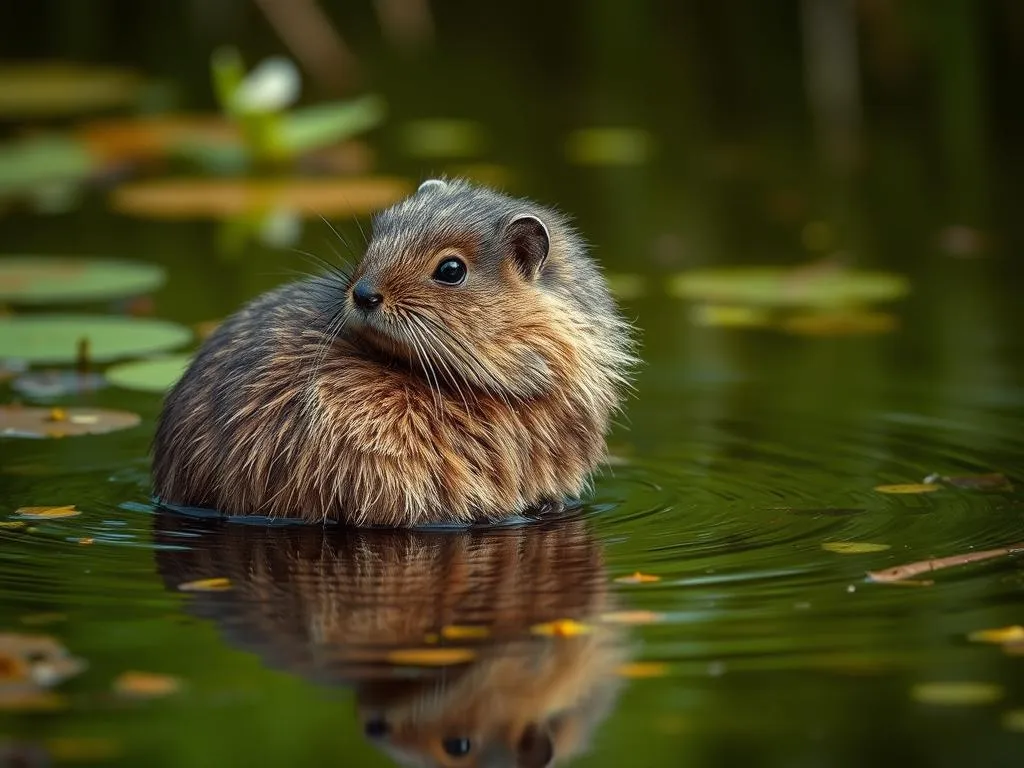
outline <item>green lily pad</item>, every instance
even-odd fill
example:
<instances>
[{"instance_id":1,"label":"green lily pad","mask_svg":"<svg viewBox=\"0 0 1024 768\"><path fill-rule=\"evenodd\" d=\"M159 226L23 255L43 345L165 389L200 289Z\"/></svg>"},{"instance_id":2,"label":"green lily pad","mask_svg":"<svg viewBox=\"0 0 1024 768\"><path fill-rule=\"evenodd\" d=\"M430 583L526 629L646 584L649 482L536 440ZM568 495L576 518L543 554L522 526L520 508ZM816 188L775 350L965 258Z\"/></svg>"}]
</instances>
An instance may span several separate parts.
<instances>
[{"instance_id":1,"label":"green lily pad","mask_svg":"<svg viewBox=\"0 0 1024 768\"><path fill-rule=\"evenodd\" d=\"M89 152L86 146L72 138L58 135L38 135L0 144L0 195L13 195L44 191L54 185L77 184L89 178L99 168L99 163ZM0 80L0 94L4 85Z\"/></svg>"},{"instance_id":2,"label":"green lily pad","mask_svg":"<svg viewBox=\"0 0 1024 768\"><path fill-rule=\"evenodd\" d=\"M140 81L137 75L129 71L115 68L56 63L0 65L0 115L23 118L28 117L63 116L123 105L134 100L139 91Z\"/></svg>"},{"instance_id":3,"label":"green lily pad","mask_svg":"<svg viewBox=\"0 0 1024 768\"><path fill-rule=\"evenodd\" d=\"M78 357L79 342L85 338L88 342L88 360L101 363L134 356L178 348L192 339L192 333L188 328L166 321L124 317L64 314L0 317L0 358L14 358L32 363L57 364L74 362Z\"/></svg>"},{"instance_id":4,"label":"green lily pad","mask_svg":"<svg viewBox=\"0 0 1024 768\"><path fill-rule=\"evenodd\" d=\"M0 257L0 301L15 304L35 304L105 300L146 293L162 285L165 278L164 270L156 265L117 260L107 260L69 257L27 256Z\"/></svg>"},{"instance_id":5,"label":"green lily pad","mask_svg":"<svg viewBox=\"0 0 1024 768\"><path fill-rule=\"evenodd\" d=\"M680 298L738 305L830 307L853 304L892 301L909 293L909 283L905 277L893 273L847 270L830 270L811 273L803 270L780 267L729 267L725 268L694 270L676 275L669 281L668 289L671 294Z\"/></svg>"},{"instance_id":6,"label":"green lily pad","mask_svg":"<svg viewBox=\"0 0 1024 768\"><path fill-rule=\"evenodd\" d=\"M158 393L166 392L184 373L192 359L191 355L183 354L117 364L106 371L108 381L112 384L123 388Z\"/></svg>"},{"instance_id":7,"label":"green lily pad","mask_svg":"<svg viewBox=\"0 0 1024 768\"><path fill-rule=\"evenodd\" d=\"M318 148L330 145L376 127L381 123L385 115L385 103L380 97L371 95L348 101L324 104L293 110L282 117L280 144L292 154L299 154Z\"/></svg>"}]
</instances>

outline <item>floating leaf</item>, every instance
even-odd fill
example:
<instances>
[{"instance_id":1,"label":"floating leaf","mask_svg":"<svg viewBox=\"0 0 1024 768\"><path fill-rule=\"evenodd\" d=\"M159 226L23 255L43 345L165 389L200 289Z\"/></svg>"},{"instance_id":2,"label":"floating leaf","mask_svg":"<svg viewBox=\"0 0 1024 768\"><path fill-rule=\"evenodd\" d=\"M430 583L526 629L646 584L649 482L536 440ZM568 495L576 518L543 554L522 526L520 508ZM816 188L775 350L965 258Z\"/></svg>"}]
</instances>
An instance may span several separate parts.
<instances>
[{"instance_id":1,"label":"floating leaf","mask_svg":"<svg viewBox=\"0 0 1024 768\"><path fill-rule=\"evenodd\" d=\"M423 649L413 649L397 650L388 652L386 658L388 662L398 665L419 666L449 666L467 663L476 658L475 652L469 649L457 648L425 648Z\"/></svg>"},{"instance_id":2,"label":"floating leaf","mask_svg":"<svg viewBox=\"0 0 1024 768\"><path fill-rule=\"evenodd\" d=\"M662 622L665 618L664 614L641 610L610 612L601 615L601 621L608 623L612 623L632 625L638 625L656 623Z\"/></svg>"},{"instance_id":3,"label":"floating leaf","mask_svg":"<svg viewBox=\"0 0 1024 768\"><path fill-rule=\"evenodd\" d=\"M55 409L14 405L0 405L0 437L58 438L94 434L102 434L137 426L141 420L137 414L121 411L87 408ZM63 414L64 418L54 418L55 413Z\"/></svg>"},{"instance_id":4,"label":"floating leaf","mask_svg":"<svg viewBox=\"0 0 1024 768\"><path fill-rule=\"evenodd\" d=\"M107 380L101 373L82 373L72 370L42 370L24 374L12 382L11 386L18 393L32 399L43 400L95 392L107 386Z\"/></svg>"},{"instance_id":5,"label":"floating leaf","mask_svg":"<svg viewBox=\"0 0 1024 768\"><path fill-rule=\"evenodd\" d=\"M53 190L63 190L66 185L76 185L88 179L99 170L96 160L79 143L64 136L42 134L0 144L0 195L35 195L38 200L45 200ZM0 80L0 101L2 101L3 84Z\"/></svg>"},{"instance_id":6,"label":"floating leaf","mask_svg":"<svg viewBox=\"0 0 1024 768\"><path fill-rule=\"evenodd\" d=\"M113 684L114 690L120 695L133 698L157 698L166 696L179 692L182 686L181 681L176 677L148 672L134 671L126 671L117 677Z\"/></svg>"},{"instance_id":7,"label":"floating leaf","mask_svg":"<svg viewBox=\"0 0 1024 768\"><path fill-rule=\"evenodd\" d=\"M973 632L968 635L968 639L974 642L979 642L1001 644L1007 643L1024 642L1024 626L1015 625L993 629L980 630Z\"/></svg>"},{"instance_id":8,"label":"floating leaf","mask_svg":"<svg viewBox=\"0 0 1024 768\"><path fill-rule=\"evenodd\" d=\"M76 509L74 505L66 505L64 506L47 506L25 507L20 508L14 513L18 516L26 519L35 520L57 519L77 516L82 513Z\"/></svg>"},{"instance_id":9,"label":"floating leaf","mask_svg":"<svg viewBox=\"0 0 1024 768\"><path fill-rule=\"evenodd\" d=\"M216 577L214 578L204 579L184 583L179 585L178 589L182 591L223 591L231 589L233 585L229 579L224 577Z\"/></svg>"},{"instance_id":10,"label":"floating leaf","mask_svg":"<svg viewBox=\"0 0 1024 768\"><path fill-rule=\"evenodd\" d=\"M534 625L530 629L531 633L544 636L563 637L571 637L590 633L593 629L589 626L571 619L560 619L553 621Z\"/></svg>"},{"instance_id":11,"label":"floating leaf","mask_svg":"<svg viewBox=\"0 0 1024 768\"><path fill-rule=\"evenodd\" d=\"M1004 713L1001 719L1003 728L1012 732L1024 733L1024 709L1014 709Z\"/></svg>"},{"instance_id":12,"label":"floating leaf","mask_svg":"<svg viewBox=\"0 0 1024 768\"><path fill-rule=\"evenodd\" d=\"M373 128L382 122L386 113L384 100L377 96L369 95L347 101L322 104L293 110L282 116L278 141L290 154L297 154L328 146Z\"/></svg>"},{"instance_id":13,"label":"floating leaf","mask_svg":"<svg viewBox=\"0 0 1024 768\"><path fill-rule=\"evenodd\" d=\"M17 118L63 116L128 104L136 97L140 84L139 76L126 70L106 67L58 63L27 63L0 65L0 115Z\"/></svg>"},{"instance_id":14,"label":"floating leaf","mask_svg":"<svg viewBox=\"0 0 1024 768\"><path fill-rule=\"evenodd\" d=\"M694 308L691 316L696 325L708 327L747 328L765 327L771 322L771 315L762 308L738 305L712 304L700 304Z\"/></svg>"},{"instance_id":15,"label":"floating leaf","mask_svg":"<svg viewBox=\"0 0 1024 768\"><path fill-rule=\"evenodd\" d=\"M411 121L405 125L402 133L405 150L409 155L424 158L457 157L467 157L479 154L483 151L486 139L480 123L464 120L438 118Z\"/></svg>"},{"instance_id":16,"label":"floating leaf","mask_svg":"<svg viewBox=\"0 0 1024 768\"><path fill-rule=\"evenodd\" d=\"M782 330L789 333L801 335L824 336L858 335L890 332L898 327L898 320L892 313L846 310L792 315L781 320L779 325Z\"/></svg>"},{"instance_id":17,"label":"floating leaf","mask_svg":"<svg viewBox=\"0 0 1024 768\"><path fill-rule=\"evenodd\" d=\"M867 575L870 581L885 583L894 582L912 578L923 573L955 566L973 563L1008 555L1024 552L1024 544L1017 544L1008 547L969 553L940 558L921 561L877 571L869 571Z\"/></svg>"},{"instance_id":18,"label":"floating leaf","mask_svg":"<svg viewBox=\"0 0 1024 768\"><path fill-rule=\"evenodd\" d=\"M621 300L632 300L642 297L646 291L646 281L644 275L625 273L606 273L605 277L611 291Z\"/></svg>"},{"instance_id":19,"label":"floating leaf","mask_svg":"<svg viewBox=\"0 0 1024 768\"><path fill-rule=\"evenodd\" d=\"M482 639L488 637L490 633L489 628L484 626L466 626L450 625L442 628L441 635L446 639L451 640L474 639Z\"/></svg>"},{"instance_id":20,"label":"floating leaf","mask_svg":"<svg viewBox=\"0 0 1024 768\"><path fill-rule=\"evenodd\" d=\"M676 275L669 281L668 289L671 294L680 298L725 304L765 306L803 306L828 307L893 300L903 296L909 291L909 282L902 276L888 273L847 270L826 270L810 273L800 268L768 267L728 267L694 270Z\"/></svg>"},{"instance_id":21,"label":"floating leaf","mask_svg":"<svg viewBox=\"0 0 1024 768\"><path fill-rule=\"evenodd\" d=\"M988 474L956 476L929 475L923 482L928 483L934 483L939 482L965 489L991 491L1012 492L1014 487L1007 477L1001 473L988 473Z\"/></svg>"},{"instance_id":22,"label":"floating leaf","mask_svg":"<svg viewBox=\"0 0 1024 768\"><path fill-rule=\"evenodd\" d=\"M58 737L49 739L45 742L46 748L52 759L59 762L88 762L92 763L109 761L121 755L123 749L116 741L107 738L77 737Z\"/></svg>"},{"instance_id":23,"label":"floating leaf","mask_svg":"<svg viewBox=\"0 0 1024 768\"><path fill-rule=\"evenodd\" d=\"M824 542L821 546L824 550L840 554L862 554L880 552L890 549L892 545L863 542Z\"/></svg>"},{"instance_id":24,"label":"floating leaf","mask_svg":"<svg viewBox=\"0 0 1024 768\"><path fill-rule=\"evenodd\" d=\"M241 146L241 136L237 127L229 121L218 115L198 115L162 114L160 115L105 119L83 124L76 129L74 135L95 156L114 161L154 159L172 153L179 147L190 144Z\"/></svg>"},{"instance_id":25,"label":"floating leaf","mask_svg":"<svg viewBox=\"0 0 1024 768\"><path fill-rule=\"evenodd\" d=\"M180 347L192 338L191 332L185 327L163 320L91 315L52 314L40 314L0 318L0 357L18 358L34 363L51 364L75 362L79 355L79 343L84 339L88 341L89 359L101 363L148 353L164 351Z\"/></svg>"},{"instance_id":26,"label":"floating leaf","mask_svg":"<svg viewBox=\"0 0 1024 768\"><path fill-rule=\"evenodd\" d=\"M408 183L401 179L386 177L363 177L358 178L302 179L287 181L222 179L218 180L187 179L152 181L123 185L115 189L112 204L120 212L155 218L221 218L259 214L284 209L309 217L368 214L395 202L411 191Z\"/></svg>"},{"instance_id":27,"label":"floating leaf","mask_svg":"<svg viewBox=\"0 0 1024 768\"><path fill-rule=\"evenodd\" d=\"M18 530L26 527L27 523L20 521L0 521L0 529Z\"/></svg>"},{"instance_id":28,"label":"floating leaf","mask_svg":"<svg viewBox=\"0 0 1024 768\"><path fill-rule=\"evenodd\" d=\"M658 662L634 662L621 665L617 671L619 676L631 679L664 677L668 672L668 665Z\"/></svg>"},{"instance_id":29,"label":"floating leaf","mask_svg":"<svg viewBox=\"0 0 1024 768\"><path fill-rule=\"evenodd\" d=\"M915 685L911 691L911 697L921 703L940 705L963 705L967 706L988 704L999 700L1003 695L1003 690L1001 686L994 684L979 682L935 682Z\"/></svg>"},{"instance_id":30,"label":"floating leaf","mask_svg":"<svg viewBox=\"0 0 1024 768\"><path fill-rule=\"evenodd\" d=\"M596 166L630 166L643 164L649 160L652 153L652 142L650 134L643 129L628 127L594 127L575 130L569 135L566 145L566 152L570 162L581 165Z\"/></svg>"},{"instance_id":31,"label":"floating leaf","mask_svg":"<svg viewBox=\"0 0 1024 768\"><path fill-rule=\"evenodd\" d=\"M112 385L124 388L158 393L164 392L174 385L184 373L192 359L192 355L176 355L119 364L108 369L105 374Z\"/></svg>"},{"instance_id":32,"label":"floating leaf","mask_svg":"<svg viewBox=\"0 0 1024 768\"><path fill-rule=\"evenodd\" d=\"M874 488L875 491L888 494L919 494L933 492L939 490L941 486L930 483L909 483L907 484L897 484L879 485Z\"/></svg>"},{"instance_id":33,"label":"floating leaf","mask_svg":"<svg viewBox=\"0 0 1024 768\"><path fill-rule=\"evenodd\" d=\"M86 302L107 300L149 292L161 286L166 278L162 266L123 260L97 259L83 257L18 255L0 257L0 300L14 304L51 304L61 302Z\"/></svg>"},{"instance_id":34,"label":"floating leaf","mask_svg":"<svg viewBox=\"0 0 1024 768\"><path fill-rule=\"evenodd\" d=\"M629 584L635 584L652 583L660 581L660 577L639 572L635 572L634 574L615 578L614 581L618 583Z\"/></svg>"}]
</instances>

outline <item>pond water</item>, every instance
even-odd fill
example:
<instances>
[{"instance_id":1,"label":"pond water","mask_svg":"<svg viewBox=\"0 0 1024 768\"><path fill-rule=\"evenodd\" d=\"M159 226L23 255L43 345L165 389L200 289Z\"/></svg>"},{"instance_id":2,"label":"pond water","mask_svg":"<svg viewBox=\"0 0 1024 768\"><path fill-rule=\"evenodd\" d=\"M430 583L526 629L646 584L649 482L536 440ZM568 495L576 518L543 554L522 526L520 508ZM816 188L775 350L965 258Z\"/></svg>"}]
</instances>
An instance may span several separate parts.
<instances>
[{"instance_id":1,"label":"pond water","mask_svg":"<svg viewBox=\"0 0 1024 768\"><path fill-rule=\"evenodd\" d=\"M981 150L968 140L944 151L919 140L920 120L903 114L866 133L869 161L856 176L821 173L805 122L786 111L762 130L704 131L681 108L656 107L606 73L610 105L560 109L562 96L525 70L497 73L527 114L558 114L524 128L505 102L491 97L445 110L466 112L487 141L469 158L416 157L400 139L413 116L448 117L425 109L414 77L405 106L369 143L379 171L415 181L438 172L500 173L511 190L556 204L571 213L618 284L644 344L636 391L609 441L612 457L578 515L549 524L489 532L388 533L232 525L178 517L150 505L147 454L161 395L113 387L40 403L118 408L140 414L140 426L104 435L0 442L0 521L15 522L18 507L75 504L81 515L0 528L0 628L5 632L52 635L88 667L59 686L63 707L0 712L4 754L29 759L36 744L66 762L119 765L393 765L413 757L441 765L500 764L514 755L539 760L549 750L578 766L863 766L1019 766L1024 758L1024 645L971 640L972 633L1024 624L1024 559L1011 553L884 584L866 574L906 564L1011 547L1024 542L1024 314L1016 256L1023 245L1020 147L1005 136ZM214 221L154 221L112 212L102 189L61 213L10 212L2 219L6 252L113 256L162 266L168 279L152 296L153 315L189 326L225 317L243 302L309 266L295 249L330 257L336 240L325 222L306 220L299 238L284 247L251 240L230 249L231 233ZM668 289L676 272L706 266L804 263L841 249L859 267L906 275L911 293L882 307L881 326L849 333L732 326L722 308L714 323ZM608 114L643 129L655 152L649 160L586 166L567 161L566 135ZM132 670L166 676L149 685L178 687L168 695L125 697L112 686ZM885 493L876 487L995 473L1009 480L981 486L937 480L924 493ZM964 220L985 237L985 246L958 252L949 242L969 237ZM330 219L350 243L362 242L353 216ZM228 578L229 588L189 592L181 584ZM89 311L123 314L124 303L105 302ZM0 385L5 403L17 397L9 382Z\"/></svg>"}]
</instances>

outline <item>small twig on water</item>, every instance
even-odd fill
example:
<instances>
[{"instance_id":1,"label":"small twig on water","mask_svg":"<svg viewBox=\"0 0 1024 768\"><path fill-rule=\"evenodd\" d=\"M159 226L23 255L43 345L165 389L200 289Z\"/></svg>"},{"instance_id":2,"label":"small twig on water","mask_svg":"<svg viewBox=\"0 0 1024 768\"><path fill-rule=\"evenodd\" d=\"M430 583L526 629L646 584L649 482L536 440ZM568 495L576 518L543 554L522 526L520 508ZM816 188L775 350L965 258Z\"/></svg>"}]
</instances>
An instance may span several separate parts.
<instances>
[{"instance_id":1,"label":"small twig on water","mask_svg":"<svg viewBox=\"0 0 1024 768\"><path fill-rule=\"evenodd\" d=\"M1019 553L1024 553L1024 542L1006 547L915 562L877 571L868 571L867 575L869 580L878 583L888 583L897 582L937 570L950 567L967 564Z\"/></svg>"}]
</instances>

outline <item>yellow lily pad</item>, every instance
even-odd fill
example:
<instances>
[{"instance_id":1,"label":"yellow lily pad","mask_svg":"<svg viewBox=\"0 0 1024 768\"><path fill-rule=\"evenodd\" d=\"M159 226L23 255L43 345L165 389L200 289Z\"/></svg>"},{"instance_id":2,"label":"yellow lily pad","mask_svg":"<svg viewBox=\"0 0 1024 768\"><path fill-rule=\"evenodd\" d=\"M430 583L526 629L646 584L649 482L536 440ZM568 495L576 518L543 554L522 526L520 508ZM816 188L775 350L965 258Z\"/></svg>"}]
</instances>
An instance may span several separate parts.
<instances>
[{"instance_id":1,"label":"yellow lily pad","mask_svg":"<svg viewBox=\"0 0 1024 768\"><path fill-rule=\"evenodd\" d=\"M897 484L879 485L874 488L875 491L888 494L918 494L934 492L942 488L939 485L930 483L909 483L907 484Z\"/></svg>"},{"instance_id":2,"label":"yellow lily pad","mask_svg":"<svg viewBox=\"0 0 1024 768\"><path fill-rule=\"evenodd\" d=\"M773 267L728 267L692 270L672 276L668 284L669 293L679 298L731 305L828 307L889 301L901 298L909 292L909 283L904 276L883 272L856 271L847 269L811 271L799 268Z\"/></svg>"},{"instance_id":3,"label":"yellow lily pad","mask_svg":"<svg viewBox=\"0 0 1024 768\"><path fill-rule=\"evenodd\" d=\"M19 255L0 257L0 301L12 304L50 304L62 302L92 302L142 294L160 287L165 281L165 270L158 265L122 260L88 258L84 257Z\"/></svg>"},{"instance_id":4,"label":"yellow lily pad","mask_svg":"<svg viewBox=\"0 0 1024 768\"><path fill-rule=\"evenodd\" d=\"M405 666L449 666L467 663L476 658L476 653L470 649L460 648L423 648L421 649L408 649L389 651L386 656L386 660L390 663Z\"/></svg>"},{"instance_id":5,"label":"yellow lily pad","mask_svg":"<svg viewBox=\"0 0 1024 768\"><path fill-rule=\"evenodd\" d=\"M225 577L216 577L212 578L192 581L180 584L177 588L181 591L199 591L203 592L212 591L223 591L231 589L233 585L229 579Z\"/></svg>"},{"instance_id":6,"label":"yellow lily pad","mask_svg":"<svg viewBox=\"0 0 1024 768\"><path fill-rule=\"evenodd\" d=\"M642 625L663 622L665 617L664 614L642 610L634 610L632 611L622 611L605 613L601 615L601 621L608 623L624 624L629 625Z\"/></svg>"},{"instance_id":7,"label":"yellow lily pad","mask_svg":"<svg viewBox=\"0 0 1024 768\"><path fill-rule=\"evenodd\" d=\"M664 677L668 672L668 665L658 662L634 662L621 665L617 670L619 676L632 679Z\"/></svg>"},{"instance_id":8,"label":"yellow lily pad","mask_svg":"<svg viewBox=\"0 0 1024 768\"><path fill-rule=\"evenodd\" d=\"M42 63L7 64L0 66L0 114L8 117L31 118L65 116L124 105L132 101L137 95L141 82L136 74L122 69L54 62Z\"/></svg>"},{"instance_id":9,"label":"yellow lily pad","mask_svg":"<svg viewBox=\"0 0 1024 768\"><path fill-rule=\"evenodd\" d=\"M821 546L824 550L840 554L862 554L880 552L890 549L892 545L864 542L824 542Z\"/></svg>"},{"instance_id":10,"label":"yellow lily pad","mask_svg":"<svg viewBox=\"0 0 1024 768\"><path fill-rule=\"evenodd\" d=\"M95 434L102 434L137 426L141 420L138 415L130 412L89 408L45 408L3 404L0 408L0 437L59 438Z\"/></svg>"},{"instance_id":11,"label":"yellow lily pad","mask_svg":"<svg viewBox=\"0 0 1024 768\"><path fill-rule=\"evenodd\" d=\"M911 697L921 703L938 705L967 706L990 704L1002 698L1004 694L1003 688L996 684L980 682L934 682L915 685L911 691Z\"/></svg>"},{"instance_id":12,"label":"yellow lily pad","mask_svg":"<svg viewBox=\"0 0 1024 768\"><path fill-rule=\"evenodd\" d=\"M490 633L489 628L484 626L468 626L450 625L442 628L441 632L441 636L449 640L476 639L482 639L488 637Z\"/></svg>"},{"instance_id":13,"label":"yellow lily pad","mask_svg":"<svg viewBox=\"0 0 1024 768\"><path fill-rule=\"evenodd\" d=\"M260 214L283 209L308 217L368 214L392 204L412 191L411 184L402 178L382 177L341 177L300 179L279 181L270 179L170 179L138 182L119 186L113 192L112 207L119 212L150 218L182 219L197 218L225 218Z\"/></svg>"},{"instance_id":14,"label":"yellow lily pad","mask_svg":"<svg viewBox=\"0 0 1024 768\"><path fill-rule=\"evenodd\" d=\"M168 675L137 671L126 671L117 677L113 684L114 690L120 695L132 698L157 698L167 696L181 691L182 683L178 678Z\"/></svg>"},{"instance_id":15,"label":"yellow lily pad","mask_svg":"<svg viewBox=\"0 0 1024 768\"><path fill-rule=\"evenodd\" d=\"M561 637L571 637L590 633L593 629L587 625L572 619L561 619L554 621L538 624L531 627L531 633L544 636Z\"/></svg>"},{"instance_id":16,"label":"yellow lily pad","mask_svg":"<svg viewBox=\"0 0 1024 768\"><path fill-rule=\"evenodd\" d=\"M614 581L618 583L629 584L635 584L652 583L660 581L660 577L655 575L645 574L640 572L636 572L633 574L615 578Z\"/></svg>"},{"instance_id":17,"label":"yellow lily pad","mask_svg":"<svg viewBox=\"0 0 1024 768\"><path fill-rule=\"evenodd\" d=\"M980 630L973 632L968 635L969 640L976 642L993 643L998 644L1024 642L1024 626L1015 625L1005 627L992 629Z\"/></svg>"},{"instance_id":18,"label":"yellow lily pad","mask_svg":"<svg viewBox=\"0 0 1024 768\"><path fill-rule=\"evenodd\" d=\"M31 520L38 520L57 519L77 516L82 513L76 509L74 505L67 505L63 506L40 506L19 508L14 514L19 517Z\"/></svg>"}]
</instances>

